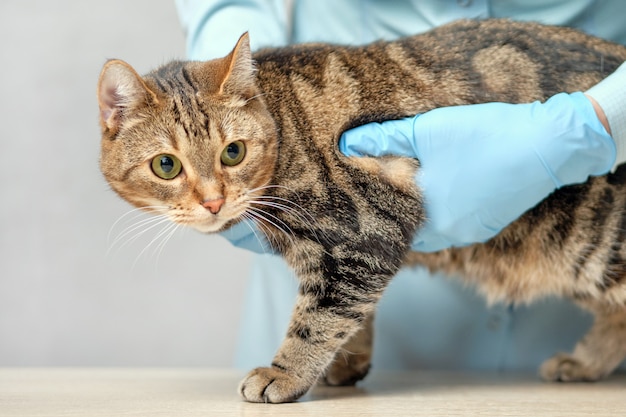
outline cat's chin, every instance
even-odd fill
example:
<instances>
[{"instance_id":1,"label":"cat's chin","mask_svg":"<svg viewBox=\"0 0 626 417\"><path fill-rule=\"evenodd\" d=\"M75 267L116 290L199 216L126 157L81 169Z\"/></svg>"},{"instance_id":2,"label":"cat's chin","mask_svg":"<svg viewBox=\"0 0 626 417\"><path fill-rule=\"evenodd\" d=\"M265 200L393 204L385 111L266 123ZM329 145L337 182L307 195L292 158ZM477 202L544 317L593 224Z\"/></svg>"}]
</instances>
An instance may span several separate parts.
<instances>
[{"instance_id":1,"label":"cat's chin","mask_svg":"<svg viewBox=\"0 0 626 417\"><path fill-rule=\"evenodd\" d=\"M204 224L196 225L191 226L196 230L202 233L210 234L211 233L216 233L221 231L225 229L228 222L219 222L212 224L208 225Z\"/></svg>"},{"instance_id":2,"label":"cat's chin","mask_svg":"<svg viewBox=\"0 0 626 417\"><path fill-rule=\"evenodd\" d=\"M196 230L202 233L208 234L221 232L229 228L237 221L233 219L227 219L222 221L216 221L209 224L203 223L188 225Z\"/></svg>"}]
</instances>

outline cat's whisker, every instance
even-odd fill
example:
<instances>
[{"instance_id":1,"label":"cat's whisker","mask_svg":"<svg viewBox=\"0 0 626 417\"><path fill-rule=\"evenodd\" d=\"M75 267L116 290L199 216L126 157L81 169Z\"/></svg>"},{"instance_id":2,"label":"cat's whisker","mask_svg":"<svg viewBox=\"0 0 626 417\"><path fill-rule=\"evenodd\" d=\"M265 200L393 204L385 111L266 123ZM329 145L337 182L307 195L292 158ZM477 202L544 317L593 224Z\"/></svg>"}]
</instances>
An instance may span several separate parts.
<instances>
[{"instance_id":1,"label":"cat's whisker","mask_svg":"<svg viewBox=\"0 0 626 417\"><path fill-rule=\"evenodd\" d=\"M295 207L289 207L289 208L298 210L308 217L309 221L316 222L316 220L305 208L298 204L290 200L280 197L276 196L264 195L254 196L254 200L255 199L277 200L286 203L291 204Z\"/></svg>"},{"instance_id":2,"label":"cat's whisker","mask_svg":"<svg viewBox=\"0 0 626 417\"><path fill-rule=\"evenodd\" d=\"M244 218L244 223L248 226L263 249L265 253L267 253L266 248L266 244L265 244L263 239L258 235L255 229L250 223L257 224L252 216L248 213L243 213L242 217ZM270 229L269 232L273 234ZM268 240L269 242L269 238L268 236ZM270 245L271 247L271 243L270 241Z\"/></svg>"},{"instance_id":3,"label":"cat's whisker","mask_svg":"<svg viewBox=\"0 0 626 417\"><path fill-rule=\"evenodd\" d=\"M283 205L279 203L272 202L266 201L255 201L253 200L249 203L255 204L259 206L264 206L274 208L292 216L296 217L298 220L312 231L315 231L312 227L313 224L317 223L316 221L303 214L295 208Z\"/></svg>"},{"instance_id":4,"label":"cat's whisker","mask_svg":"<svg viewBox=\"0 0 626 417\"><path fill-rule=\"evenodd\" d=\"M133 223L130 224L118 234L116 238L111 243L112 246L114 246L122 239L137 229L142 227L145 225L161 220L163 218L160 216L150 216L146 218L140 219L141 216L136 216L132 219Z\"/></svg>"},{"instance_id":5,"label":"cat's whisker","mask_svg":"<svg viewBox=\"0 0 626 417\"><path fill-rule=\"evenodd\" d=\"M280 242L277 238L272 228L265 224L264 221L265 221L271 224L286 235L292 245L296 245L295 241L291 235L295 235L291 229L287 226L286 226L291 234L287 233L283 228L279 227L274 223L263 217L262 214L268 215L277 218L271 214L256 208L257 213L250 211L243 213L259 220L254 222L259 226L260 229L264 230L268 240L273 240L276 246L280 246ZM310 254L307 253L307 258L311 258Z\"/></svg>"},{"instance_id":6,"label":"cat's whisker","mask_svg":"<svg viewBox=\"0 0 626 417\"><path fill-rule=\"evenodd\" d=\"M267 231L268 240L270 239L269 234L279 247L280 243L272 230L272 228L263 223L264 221L272 225L280 231L283 232L290 241L291 245L296 246L297 244L294 238L295 235L289 226L280 219L270 213L264 211L258 208L250 207L247 213L248 214L255 217L259 219L258 226L263 229ZM286 230L275 223L266 217L264 216L269 216L275 219L284 225L288 229ZM306 257L310 258L310 254Z\"/></svg>"},{"instance_id":7,"label":"cat's whisker","mask_svg":"<svg viewBox=\"0 0 626 417\"><path fill-rule=\"evenodd\" d=\"M167 209L167 206L145 206L130 210L122 215L115 221L111 227L107 236L107 240L109 241L111 240L111 236L115 228L122 220L126 219L130 214L136 214L131 221L137 218L147 214L146 210L153 209Z\"/></svg>"},{"instance_id":8,"label":"cat's whisker","mask_svg":"<svg viewBox=\"0 0 626 417\"><path fill-rule=\"evenodd\" d=\"M250 200L250 204L255 204L261 206L265 206L277 209L286 213L294 216L315 234L315 231L312 227L310 223L313 223L313 221L301 215L298 209L294 207L286 206L286 205L270 201L266 201Z\"/></svg>"},{"instance_id":9,"label":"cat's whisker","mask_svg":"<svg viewBox=\"0 0 626 417\"><path fill-rule=\"evenodd\" d=\"M139 230L140 231L130 238L125 242L119 246L118 250L130 243L134 241L140 236L149 230L168 220L168 219L164 214L159 216L151 216L147 219L143 219L135 223L130 225L121 232L120 233L111 244L109 248L109 252L121 241L126 238L133 233ZM142 231L140 229L149 226Z\"/></svg>"},{"instance_id":10,"label":"cat's whisker","mask_svg":"<svg viewBox=\"0 0 626 417\"><path fill-rule=\"evenodd\" d=\"M251 101L255 99L266 95L266 93L260 93L256 95L251 97L250 98L246 100L246 104Z\"/></svg>"},{"instance_id":11,"label":"cat's whisker","mask_svg":"<svg viewBox=\"0 0 626 417\"><path fill-rule=\"evenodd\" d=\"M269 212L265 211L258 207L249 207L248 210L264 214L265 216L269 216L272 219L279 223L285 228L288 230L290 235L294 235L292 230L287 223L286 223L281 219L275 215Z\"/></svg>"},{"instance_id":12,"label":"cat's whisker","mask_svg":"<svg viewBox=\"0 0 626 417\"><path fill-rule=\"evenodd\" d=\"M177 223L171 223L175 226L174 227L170 227L170 231L165 237L157 246L155 249L157 263L166 245L169 241L179 229L182 225Z\"/></svg>"},{"instance_id":13,"label":"cat's whisker","mask_svg":"<svg viewBox=\"0 0 626 417\"><path fill-rule=\"evenodd\" d=\"M270 214L258 209L250 208L245 214L251 219L255 220L256 224L260 227L264 227L266 226L264 222L270 223L287 235L290 235L284 229L276 224L265 216L271 216ZM273 234L273 229L267 229L269 233Z\"/></svg>"},{"instance_id":14,"label":"cat's whisker","mask_svg":"<svg viewBox=\"0 0 626 417\"><path fill-rule=\"evenodd\" d=\"M300 210L303 215L305 215L312 224L317 224L318 222L316 218L312 215L304 207L300 205L295 202L285 198L277 196L260 194L255 194L256 192L274 188L280 189L284 189L288 191L294 192L294 190L288 187L280 185L265 185L249 190L246 195L251 195L255 199L265 199L281 201L282 202L293 205L292 209L296 210ZM300 220L306 224L307 222L300 216ZM260 204L262 203L256 201Z\"/></svg>"},{"instance_id":15,"label":"cat's whisker","mask_svg":"<svg viewBox=\"0 0 626 417\"><path fill-rule=\"evenodd\" d=\"M245 219L252 222L257 225L259 229L263 231L270 245L277 245L278 241L273 230L265 225L263 217L251 212L247 212L242 215Z\"/></svg>"},{"instance_id":16,"label":"cat's whisker","mask_svg":"<svg viewBox=\"0 0 626 417\"><path fill-rule=\"evenodd\" d=\"M171 220L164 215L153 218L143 220L133 227L122 236L121 236L116 240L115 245L123 239L125 239L125 241L117 246L116 250L119 251L126 246L134 242L147 233L151 230L166 223L167 223ZM110 251L116 246L112 245ZM132 232L135 235L131 235Z\"/></svg>"},{"instance_id":17,"label":"cat's whisker","mask_svg":"<svg viewBox=\"0 0 626 417\"><path fill-rule=\"evenodd\" d=\"M253 207L249 207L248 213L261 221L265 221L284 233L284 234L289 240L292 245L295 245L295 241L293 237L293 231L281 220L272 214ZM272 218L276 220L277 221L273 221ZM279 225L280 222L283 226Z\"/></svg>"},{"instance_id":18,"label":"cat's whisker","mask_svg":"<svg viewBox=\"0 0 626 417\"><path fill-rule=\"evenodd\" d=\"M271 195L259 194L255 194L259 191L272 188L280 188L292 191L290 188L284 186L274 185L265 185L267 186L258 187L254 189L249 190L246 194L254 199L259 199L274 200L293 205L292 209L296 209L300 210L309 217L311 221L315 221L315 219L305 208L291 200L282 197Z\"/></svg>"},{"instance_id":19,"label":"cat's whisker","mask_svg":"<svg viewBox=\"0 0 626 417\"><path fill-rule=\"evenodd\" d=\"M268 220L264 219L260 219L259 221L255 221L259 228L259 229L263 230L268 239L269 243L274 242L274 247L280 247L281 243L277 237L272 227L271 227L263 222ZM287 235L291 244L296 245L294 241L291 236ZM282 228L278 228L281 232L286 233ZM310 255L307 253L306 257L310 259Z\"/></svg>"},{"instance_id":20,"label":"cat's whisker","mask_svg":"<svg viewBox=\"0 0 626 417\"><path fill-rule=\"evenodd\" d=\"M284 212L298 218L303 225L309 229L317 242L321 244L318 233L321 233L328 241L331 238L320 227L316 228L312 225L318 224L317 220L304 209L299 210L300 206L286 199L278 198L295 205L297 207L291 207L280 203L269 201L250 200L250 203L265 206L271 207ZM271 198L271 196L263 196L266 197Z\"/></svg>"},{"instance_id":21,"label":"cat's whisker","mask_svg":"<svg viewBox=\"0 0 626 417\"><path fill-rule=\"evenodd\" d=\"M283 204L271 201L260 201L255 199L248 201L252 204L262 205L275 208L288 214L291 214L299 218L299 220L309 220L303 218L295 207L291 207Z\"/></svg>"},{"instance_id":22,"label":"cat's whisker","mask_svg":"<svg viewBox=\"0 0 626 417\"><path fill-rule=\"evenodd\" d=\"M178 225L179 224L173 223L169 223L158 233L151 240L138 255L133 263L132 268L134 268L141 257L153 244L173 230L175 231Z\"/></svg>"}]
</instances>

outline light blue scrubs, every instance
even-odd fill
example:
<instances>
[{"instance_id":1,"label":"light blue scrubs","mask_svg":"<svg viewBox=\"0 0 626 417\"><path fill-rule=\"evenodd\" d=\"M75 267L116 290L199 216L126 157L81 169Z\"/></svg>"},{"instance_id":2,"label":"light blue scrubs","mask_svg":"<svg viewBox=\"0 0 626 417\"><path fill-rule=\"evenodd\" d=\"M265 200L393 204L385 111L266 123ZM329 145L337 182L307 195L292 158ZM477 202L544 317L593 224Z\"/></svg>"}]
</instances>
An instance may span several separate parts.
<instances>
[{"instance_id":1,"label":"light blue scrubs","mask_svg":"<svg viewBox=\"0 0 626 417\"><path fill-rule=\"evenodd\" d=\"M187 49L190 59L206 59L228 54L243 31L249 31L253 48L311 41L360 44L379 39L390 39L421 32L453 20L464 18L504 17L577 27L592 34L626 44L626 2L619 0L492 0L386 1L364 0L251 0L209 1L177 0L179 14L187 32ZM375 369L429 369L535 370L544 359L559 351L570 351L591 324L591 317L566 300L544 300L527 307L498 305L488 309L483 299L456 281L418 269L404 269L392 282L378 308L373 365ZM247 369L269 363L285 335L297 289L297 281L281 258L271 255L254 255L234 365Z\"/></svg>"}]
</instances>

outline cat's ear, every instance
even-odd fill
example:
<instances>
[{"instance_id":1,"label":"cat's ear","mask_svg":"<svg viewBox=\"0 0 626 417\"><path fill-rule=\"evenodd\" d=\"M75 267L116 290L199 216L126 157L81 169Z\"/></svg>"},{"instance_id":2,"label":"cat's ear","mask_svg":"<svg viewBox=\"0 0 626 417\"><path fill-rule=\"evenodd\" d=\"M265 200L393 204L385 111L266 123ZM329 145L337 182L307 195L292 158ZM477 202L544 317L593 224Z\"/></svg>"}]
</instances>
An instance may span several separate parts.
<instances>
[{"instance_id":1,"label":"cat's ear","mask_svg":"<svg viewBox=\"0 0 626 417\"><path fill-rule=\"evenodd\" d=\"M124 114L128 110L150 103L157 103L156 95L148 88L143 80L131 66L125 62L120 60L110 60L104 65L99 78L97 95L100 111L100 123L103 128L114 133L118 131Z\"/></svg>"},{"instance_id":2,"label":"cat's ear","mask_svg":"<svg viewBox=\"0 0 626 417\"><path fill-rule=\"evenodd\" d=\"M239 39L233 50L223 60L223 64L221 68L219 94L234 96L240 96L245 99L249 99L258 93L256 82L254 61L252 59L249 37L247 31Z\"/></svg>"}]
</instances>

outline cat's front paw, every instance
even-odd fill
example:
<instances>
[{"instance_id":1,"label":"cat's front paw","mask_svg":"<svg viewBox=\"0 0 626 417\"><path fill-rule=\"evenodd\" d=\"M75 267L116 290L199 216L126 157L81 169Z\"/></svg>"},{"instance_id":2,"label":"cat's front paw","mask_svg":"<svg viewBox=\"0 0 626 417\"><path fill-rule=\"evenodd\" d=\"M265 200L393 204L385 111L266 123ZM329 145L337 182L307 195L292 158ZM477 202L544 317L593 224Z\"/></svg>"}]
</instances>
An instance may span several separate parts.
<instances>
[{"instance_id":1,"label":"cat's front paw","mask_svg":"<svg viewBox=\"0 0 626 417\"><path fill-rule=\"evenodd\" d=\"M291 402L296 400L307 392L312 384L307 382L300 378L273 367L274 368L258 368L249 373L239 386L239 392L246 401L264 403L280 403Z\"/></svg>"},{"instance_id":2,"label":"cat's front paw","mask_svg":"<svg viewBox=\"0 0 626 417\"><path fill-rule=\"evenodd\" d=\"M563 353L560 353L545 361L541 366L539 373L543 379L547 381L570 382L596 381L604 376L604 372L592 369L571 355Z\"/></svg>"}]
</instances>

